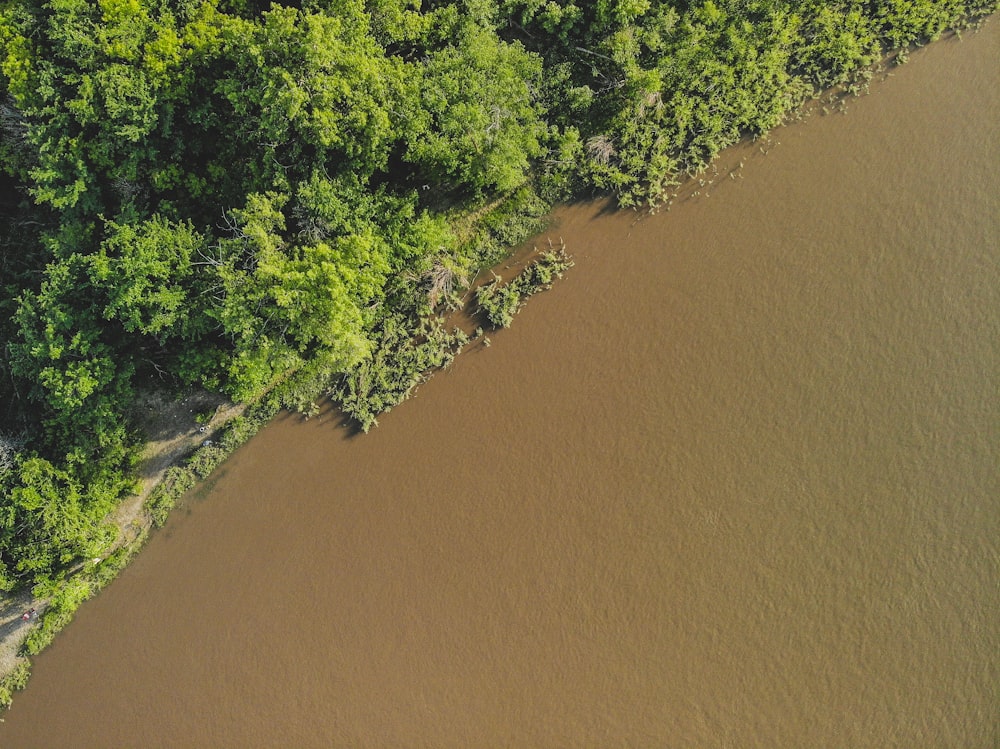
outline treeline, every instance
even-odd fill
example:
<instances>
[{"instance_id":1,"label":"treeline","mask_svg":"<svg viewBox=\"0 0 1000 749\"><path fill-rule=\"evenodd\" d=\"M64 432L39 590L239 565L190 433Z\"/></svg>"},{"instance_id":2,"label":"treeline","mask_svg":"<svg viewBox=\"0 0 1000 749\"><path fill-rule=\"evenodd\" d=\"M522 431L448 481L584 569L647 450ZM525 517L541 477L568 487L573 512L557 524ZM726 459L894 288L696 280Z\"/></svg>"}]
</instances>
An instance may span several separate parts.
<instances>
[{"instance_id":1,"label":"treeline","mask_svg":"<svg viewBox=\"0 0 1000 749\"><path fill-rule=\"evenodd\" d=\"M241 0L0 0L0 547L0 590L59 580L79 559L100 556L115 538L104 519L134 487L133 470L141 437L125 416L137 388L208 388L246 402L285 382L284 404L307 406L318 394L331 393L367 422L456 347L456 338L431 322L475 272L529 232L552 201L597 191L612 192L624 206L656 202L684 175L703 169L718 151L746 134L766 132L812 95L831 85L857 85L878 60L996 11L997 0L738 0L553 2L545 0L305 0L284 5Z\"/></svg>"}]
</instances>

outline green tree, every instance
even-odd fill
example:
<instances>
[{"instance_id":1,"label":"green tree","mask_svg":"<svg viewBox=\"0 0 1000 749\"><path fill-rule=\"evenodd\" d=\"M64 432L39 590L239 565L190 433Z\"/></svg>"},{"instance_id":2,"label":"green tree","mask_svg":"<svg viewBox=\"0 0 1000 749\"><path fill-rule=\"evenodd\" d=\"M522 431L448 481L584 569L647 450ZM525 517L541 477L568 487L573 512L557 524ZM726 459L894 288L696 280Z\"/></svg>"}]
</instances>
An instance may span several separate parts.
<instances>
[{"instance_id":1,"label":"green tree","mask_svg":"<svg viewBox=\"0 0 1000 749\"><path fill-rule=\"evenodd\" d=\"M134 368L130 357L121 355L113 343L114 331L101 323L101 295L89 283L86 258L76 254L49 264L39 291L22 293L15 318L19 334L6 346L11 373L26 385L25 390L40 411L46 449L78 467L81 476L92 477L109 467L122 468L130 458L131 441L120 414L121 408L129 399Z\"/></svg>"},{"instance_id":2,"label":"green tree","mask_svg":"<svg viewBox=\"0 0 1000 749\"><path fill-rule=\"evenodd\" d=\"M541 83L541 59L516 43L502 42L491 29L467 22L459 25L455 42L431 53L425 63L411 63L409 67L415 90L412 94L405 158L420 169L424 178L453 186L463 186L482 193L490 190L508 192L524 183L532 159L541 153L540 140L546 129L541 117L543 108L538 96Z\"/></svg>"},{"instance_id":3,"label":"green tree","mask_svg":"<svg viewBox=\"0 0 1000 749\"><path fill-rule=\"evenodd\" d=\"M353 173L365 178L385 165L395 136L392 113L402 91L402 66L386 56L369 32L368 19L361 2L338 2L336 16L275 6L261 16L259 21L227 24L223 33L222 49L230 61L231 73L220 79L215 87L231 108L232 117L228 118L229 139L259 146L249 184L256 190L285 189L295 180L306 177L315 164L336 173Z\"/></svg>"},{"instance_id":4,"label":"green tree","mask_svg":"<svg viewBox=\"0 0 1000 749\"><path fill-rule=\"evenodd\" d=\"M299 243L284 238L286 220L282 210L288 197L270 193L249 195L245 207L232 212L234 236L221 244L226 260L215 267L224 294L221 303L209 313L217 319L237 349L230 372L232 393L243 398L263 387L282 370L300 363L306 351L313 351L345 370L362 359L371 347L365 329L374 322L370 310L380 303L389 268L389 247L371 227L342 236L327 236L335 218L328 213L325 232ZM322 183L314 183L314 189L322 189Z\"/></svg>"},{"instance_id":5,"label":"green tree","mask_svg":"<svg viewBox=\"0 0 1000 749\"><path fill-rule=\"evenodd\" d=\"M149 219L135 224L107 222L105 229L107 234L98 252L88 258L90 279L95 287L103 289L109 300L103 311L104 319L118 319L126 331L155 337L161 343L173 336L191 339L204 332L207 323L203 315L203 304L193 278L199 263L211 263L207 242L194 228L190 222L176 223L155 215Z\"/></svg>"},{"instance_id":6,"label":"green tree","mask_svg":"<svg viewBox=\"0 0 1000 749\"><path fill-rule=\"evenodd\" d=\"M63 571L75 560L96 556L105 551L114 539L116 530L104 523L104 518L113 508L118 497L115 493L97 490L89 492L72 474L37 456L21 459L15 472L16 484L10 489L0 507L0 561L8 572L5 584L8 590L16 579L36 579Z\"/></svg>"}]
</instances>

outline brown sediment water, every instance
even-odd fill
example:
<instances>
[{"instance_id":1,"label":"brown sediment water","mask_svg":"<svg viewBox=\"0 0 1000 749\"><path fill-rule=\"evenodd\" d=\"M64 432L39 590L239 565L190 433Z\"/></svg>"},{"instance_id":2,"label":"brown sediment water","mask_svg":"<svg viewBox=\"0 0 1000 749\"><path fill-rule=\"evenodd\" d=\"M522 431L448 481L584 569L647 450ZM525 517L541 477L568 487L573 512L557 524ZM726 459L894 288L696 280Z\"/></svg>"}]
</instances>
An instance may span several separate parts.
<instances>
[{"instance_id":1,"label":"brown sediment water","mask_svg":"<svg viewBox=\"0 0 1000 749\"><path fill-rule=\"evenodd\" d=\"M710 193L646 219L589 205L560 210L550 237L563 237L577 264L553 290L535 298L492 346L465 353L366 436L349 437L330 412L308 422L282 417L236 454L173 518L115 583L89 604L35 663L32 681L0 723L0 747L987 747L1000 743L1000 127L1000 26L994 19L982 32L932 44L841 114L809 119L776 132L765 157L756 143L728 153Z\"/></svg>"}]
</instances>

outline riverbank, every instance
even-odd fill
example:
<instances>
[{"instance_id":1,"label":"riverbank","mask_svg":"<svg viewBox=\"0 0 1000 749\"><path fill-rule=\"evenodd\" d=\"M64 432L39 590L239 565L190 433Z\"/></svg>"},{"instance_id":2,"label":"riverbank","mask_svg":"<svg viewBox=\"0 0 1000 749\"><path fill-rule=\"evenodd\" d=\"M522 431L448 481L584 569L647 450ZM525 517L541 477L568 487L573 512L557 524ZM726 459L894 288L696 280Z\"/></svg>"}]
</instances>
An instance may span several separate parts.
<instances>
[{"instance_id":1,"label":"riverbank","mask_svg":"<svg viewBox=\"0 0 1000 749\"><path fill-rule=\"evenodd\" d=\"M141 544L153 519L164 516L172 500L200 478L205 478L234 449L277 412L281 404L277 397L267 400L250 420L237 421L221 436L218 444L205 445L194 460L182 469L175 460L205 441L205 433L200 431L203 425L190 428L177 437L176 453L169 448L144 469L151 479L148 492L144 490L117 511L115 519L120 528L118 540L110 553L98 562L85 563L71 585L52 594L60 596L53 604L53 596L41 596L36 599L18 599L10 602L8 615L15 616L33 606L43 613L38 627L28 629L11 626L7 632L14 653L27 641L29 650L36 653L63 624L79 602L92 594L114 576ZM167 499L156 504L148 516L144 515L145 500L155 495ZM23 662L14 657L11 663L12 672L20 678L20 667ZM711 187L711 178L701 181ZM18 623L12 619L7 623L14 625ZM417 372L418 379L424 375Z\"/></svg>"},{"instance_id":2,"label":"riverbank","mask_svg":"<svg viewBox=\"0 0 1000 749\"><path fill-rule=\"evenodd\" d=\"M114 576L142 546L155 523L145 503L160 485L170 468L176 468L201 445L223 430L235 418L243 413L244 406L230 403L214 393L199 392L178 399L164 394L144 393L135 400L131 415L134 422L148 437L137 470L139 490L122 503L108 520L117 532L115 541L104 557L81 563L71 576L78 583L86 581L91 595ZM14 690L23 688L30 671L29 654L25 650L30 637L36 641L27 647L36 654L59 628L45 622L53 595L38 596L30 589L0 601L0 706L9 706ZM23 615L33 609L36 615L25 621Z\"/></svg>"},{"instance_id":3,"label":"riverbank","mask_svg":"<svg viewBox=\"0 0 1000 749\"><path fill-rule=\"evenodd\" d=\"M294 400L303 398L301 387L294 382L296 373L290 373L253 404L234 404L206 390L175 398L163 392L146 392L136 397L129 414L130 423L147 437L137 469L138 490L116 509L107 521L116 531L116 540L102 557L82 562L57 587L40 595L32 589L0 601L0 707L10 706L15 691L24 687L30 674L30 656L38 654L71 619L80 603L96 594L121 571L144 544L153 528L164 523L180 496L208 477L234 451ZM388 383L390 394L381 399L382 408L366 412L366 420L347 409L344 414L366 432L375 423L375 417L405 399L436 370L445 368L460 351L471 346L490 344L486 331L510 326L513 316L534 294L546 290L573 264L563 247L550 245L544 248L522 246L500 264L478 275L462 293L460 302L447 317L429 318L440 331L454 324L455 332L439 357L407 362L406 341L394 341L395 349L384 351L380 366L398 369ZM487 288L506 291L504 315L494 321L495 311L478 291ZM329 393L307 391L305 397L319 399ZM410 331L409 337L421 338L417 331ZM369 393L362 401L377 400ZM414 345L427 346L427 340Z\"/></svg>"},{"instance_id":4,"label":"riverbank","mask_svg":"<svg viewBox=\"0 0 1000 749\"><path fill-rule=\"evenodd\" d=\"M651 219L589 205L559 210L551 232L572 247L577 265L551 294L539 296L488 349L469 350L364 438L354 437L331 409L306 422L282 414L239 450L130 565L36 661L31 685L0 724L2 746L130 746L139 734L152 747L608 746L994 746L997 742L997 481L992 374L998 361L997 197L996 27L924 50L841 116L817 117L776 132L767 157L749 145L740 179L721 174L709 191Z\"/></svg>"},{"instance_id":5,"label":"riverbank","mask_svg":"<svg viewBox=\"0 0 1000 749\"><path fill-rule=\"evenodd\" d=\"M312 394L334 382L335 398L365 429L431 366L444 366L464 343L454 332L424 321L444 290L502 256L519 239L519 216L542 217L554 202L610 190L620 205L660 204L690 173L710 187L716 153L751 132L761 137L817 92L832 86L861 87L886 53L932 40L995 9L997 0L865 6L822 3L720 4L705 0L677 10L668 3L534 10L520 3L443 4L388 17L360 6L256 9L197 2L181 16L140 1L131 26L124 15L33 13L29 0L11 0L0 10L4 146L1 151L4 193L24 199L0 201L0 240L6 293L0 299L5 377L0 377L0 490L5 500L0 537L0 589L49 591L75 562L105 555L110 538L103 521L132 490L135 442L122 417L137 391L152 381L224 392L235 401L254 402L288 372L296 372L298 390L281 403L312 412ZM105 38L167 40L164 49L96 44ZM192 473L206 475L225 449L200 452ZM148 67L122 69L109 49ZM502 319L507 297L484 299ZM165 476L173 491L182 492L186 478ZM155 513L164 513L169 497L159 492ZM382 356L403 341L405 357ZM467 243L463 223L474 225L477 236ZM279 96L274 81L297 82ZM85 55L71 40L89 40ZM301 40L321 35L319 47Z\"/></svg>"}]
</instances>

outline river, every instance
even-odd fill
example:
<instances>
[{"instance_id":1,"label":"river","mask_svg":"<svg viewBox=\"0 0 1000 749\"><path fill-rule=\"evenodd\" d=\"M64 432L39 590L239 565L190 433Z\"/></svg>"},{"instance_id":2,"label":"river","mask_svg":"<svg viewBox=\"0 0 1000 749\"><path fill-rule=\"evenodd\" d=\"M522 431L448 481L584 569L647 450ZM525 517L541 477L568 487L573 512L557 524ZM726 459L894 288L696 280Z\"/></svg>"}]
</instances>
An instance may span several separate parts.
<instances>
[{"instance_id":1,"label":"river","mask_svg":"<svg viewBox=\"0 0 1000 749\"><path fill-rule=\"evenodd\" d=\"M1000 21L977 33L933 43L841 112L811 117L725 154L716 183L653 217L611 212L598 203L560 209L548 237L564 239L577 264L554 289L532 299L510 328L463 355L365 436L349 436L329 410L314 420L280 417L241 450L175 514L122 576L90 603L35 663L32 680L0 724L1 747L996 747L1000 738Z\"/></svg>"}]
</instances>

